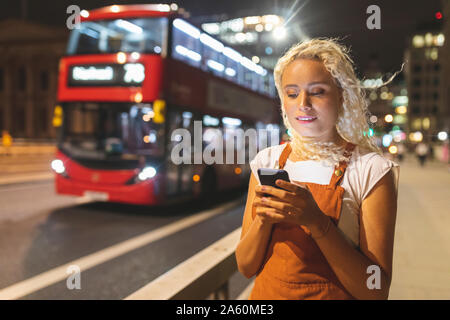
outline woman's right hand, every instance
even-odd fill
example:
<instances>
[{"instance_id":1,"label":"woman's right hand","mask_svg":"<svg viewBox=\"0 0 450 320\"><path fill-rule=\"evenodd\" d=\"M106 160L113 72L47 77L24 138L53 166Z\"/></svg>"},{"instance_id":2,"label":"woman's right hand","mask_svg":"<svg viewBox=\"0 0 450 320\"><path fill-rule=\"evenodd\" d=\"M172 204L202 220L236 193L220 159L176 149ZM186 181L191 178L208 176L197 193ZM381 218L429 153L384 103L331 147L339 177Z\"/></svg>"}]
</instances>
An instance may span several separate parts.
<instances>
[{"instance_id":1,"label":"woman's right hand","mask_svg":"<svg viewBox=\"0 0 450 320\"><path fill-rule=\"evenodd\" d=\"M253 205L255 208L256 214L255 218L258 217L262 223L262 224L267 225L272 225L276 223L280 222L280 215L285 216L282 212L275 209L271 207L265 205L262 199L270 197L266 194L260 191L257 186L255 189L255 196L253 201Z\"/></svg>"}]
</instances>

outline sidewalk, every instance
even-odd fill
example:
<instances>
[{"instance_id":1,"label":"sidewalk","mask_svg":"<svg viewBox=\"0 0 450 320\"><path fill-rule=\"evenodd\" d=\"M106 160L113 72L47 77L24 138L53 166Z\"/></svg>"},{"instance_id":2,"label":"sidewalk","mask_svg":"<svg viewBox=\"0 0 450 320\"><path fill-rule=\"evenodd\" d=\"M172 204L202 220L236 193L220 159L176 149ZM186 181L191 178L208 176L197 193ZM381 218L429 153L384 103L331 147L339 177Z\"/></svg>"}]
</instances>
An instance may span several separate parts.
<instances>
[{"instance_id":1,"label":"sidewalk","mask_svg":"<svg viewBox=\"0 0 450 320\"><path fill-rule=\"evenodd\" d=\"M446 165L437 161L427 162L424 168L420 167L415 157L409 155L400 165L400 176L398 206L394 247L393 276L389 299L450 299L450 231L450 172Z\"/></svg>"},{"instance_id":2,"label":"sidewalk","mask_svg":"<svg viewBox=\"0 0 450 320\"><path fill-rule=\"evenodd\" d=\"M0 185L33 181L48 180L53 179L54 175L51 169L51 162L54 158L54 152L46 152L48 153L26 154L17 154L8 156L2 155L0 157Z\"/></svg>"}]
</instances>

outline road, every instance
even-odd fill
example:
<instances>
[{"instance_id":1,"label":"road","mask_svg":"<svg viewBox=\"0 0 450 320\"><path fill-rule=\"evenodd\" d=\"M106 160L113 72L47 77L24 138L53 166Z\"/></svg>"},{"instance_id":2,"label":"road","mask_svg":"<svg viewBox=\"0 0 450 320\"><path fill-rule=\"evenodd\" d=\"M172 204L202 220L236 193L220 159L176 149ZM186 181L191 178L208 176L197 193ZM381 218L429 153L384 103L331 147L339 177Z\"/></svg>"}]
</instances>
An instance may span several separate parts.
<instances>
[{"instance_id":1,"label":"road","mask_svg":"<svg viewBox=\"0 0 450 320\"><path fill-rule=\"evenodd\" d=\"M20 299L122 299L237 228L241 226L243 212L245 201L244 190L222 194L214 206L190 202L176 206L153 208L95 202L87 202L87 200L55 195L52 181L36 182L0 186L0 204L2 208L0 225L0 293L13 285L40 275L68 263L95 253L101 253L104 249L141 235L160 230L165 226L196 217L203 212L218 209L211 217L184 228L173 234L168 234L146 245L129 249L115 257L86 270L81 270L81 290L68 290L65 279L20 297ZM238 273L230 279L230 298L234 299L243 291L250 281Z\"/></svg>"}]
</instances>

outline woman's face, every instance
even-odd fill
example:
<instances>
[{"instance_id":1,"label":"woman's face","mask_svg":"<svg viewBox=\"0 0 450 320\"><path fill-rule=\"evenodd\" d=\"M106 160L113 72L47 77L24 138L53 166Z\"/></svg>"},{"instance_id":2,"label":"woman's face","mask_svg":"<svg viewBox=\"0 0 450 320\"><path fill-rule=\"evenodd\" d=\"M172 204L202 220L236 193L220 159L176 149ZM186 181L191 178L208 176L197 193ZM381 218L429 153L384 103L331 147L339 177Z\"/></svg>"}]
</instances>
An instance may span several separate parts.
<instances>
[{"instance_id":1,"label":"woman's face","mask_svg":"<svg viewBox=\"0 0 450 320\"><path fill-rule=\"evenodd\" d=\"M342 102L342 98L340 90L336 85L331 75L320 60L301 59L296 59L286 67L282 76L281 83L283 98L283 107L291 125L301 136L313 138L318 141L334 141L336 138L336 123L338 115L338 110Z\"/></svg>"}]
</instances>

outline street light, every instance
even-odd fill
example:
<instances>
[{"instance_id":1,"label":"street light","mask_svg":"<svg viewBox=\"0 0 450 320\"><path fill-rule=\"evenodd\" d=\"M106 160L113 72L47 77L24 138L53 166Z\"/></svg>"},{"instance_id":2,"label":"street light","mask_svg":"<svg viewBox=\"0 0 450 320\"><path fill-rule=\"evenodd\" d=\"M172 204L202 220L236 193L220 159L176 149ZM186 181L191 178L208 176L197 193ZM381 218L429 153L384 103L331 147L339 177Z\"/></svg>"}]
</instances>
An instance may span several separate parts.
<instances>
[{"instance_id":1,"label":"street light","mask_svg":"<svg viewBox=\"0 0 450 320\"><path fill-rule=\"evenodd\" d=\"M286 28L282 27L276 27L273 32L273 37L277 40L282 40L286 38L287 34Z\"/></svg>"}]
</instances>

